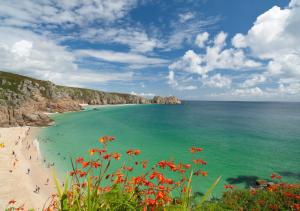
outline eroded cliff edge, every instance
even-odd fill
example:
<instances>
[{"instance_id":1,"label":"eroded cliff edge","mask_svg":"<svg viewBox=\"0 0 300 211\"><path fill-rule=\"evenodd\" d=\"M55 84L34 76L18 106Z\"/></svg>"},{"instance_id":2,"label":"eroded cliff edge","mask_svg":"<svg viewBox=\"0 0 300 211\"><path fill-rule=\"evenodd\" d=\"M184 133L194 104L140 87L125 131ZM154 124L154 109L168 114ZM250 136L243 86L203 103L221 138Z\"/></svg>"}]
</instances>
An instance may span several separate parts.
<instances>
[{"instance_id":1,"label":"eroded cliff edge","mask_svg":"<svg viewBox=\"0 0 300 211\"><path fill-rule=\"evenodd\" d=\"M49 81L43 81L11 73L0 71L0 127L23 126L45 126L53 124L53 121L44 113L47 112L51 113L55 112L78 111L82 109L81 104L99 105L112 104L181 104L180 100L173 96L169 97L164 97L156 96L152 99L148 99L134 95L119 93L111 93L88 89L69 87L56 85Z\"/></svg>"}]
</instances>

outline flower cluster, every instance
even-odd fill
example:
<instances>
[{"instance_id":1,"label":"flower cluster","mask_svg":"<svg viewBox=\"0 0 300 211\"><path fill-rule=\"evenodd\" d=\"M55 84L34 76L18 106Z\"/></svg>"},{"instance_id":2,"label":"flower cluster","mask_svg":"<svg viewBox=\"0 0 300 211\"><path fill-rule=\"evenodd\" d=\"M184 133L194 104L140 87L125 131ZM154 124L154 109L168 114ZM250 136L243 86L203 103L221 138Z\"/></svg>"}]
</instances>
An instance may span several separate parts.
<instances>
[{"instance_id":1,"label":"flower cluster","mask_svg":"<svg viewBox=\"0 0 300 211\"><path fill-rule=\"evenodd\" d=\"M73 168L69 174L72 178L72 184L67 193L65 198L68 205L75 205L75 202L83 205L85 200L93 194L93 198L99 200L97 204L100 204L101 198L105 198L105 194L117 189L123 191L123 195L128 195L128 203L136 203L140 209L149 210L155 210L172 204L183 203L171 196L176 192L180 194L190 193L191 189L190 185L193 176L207 176L208 173L199 167L207 164L204 160L197 158L191 159L191 163L177 163L172 160L162 160L152 165L151 168L147 169L149 162L148 160L137 161L132 161L132 158L141 154L141 150L137 149L130 149L126 151L128 158L121 164L119 168L115 169L115 162L112 169L111 160L119 161L122 155L117 152L110 153L108 149L108 143L114 141L116 138L109 136L98 138L103 147L89 149L89 158L78 157L72 164ZM195 156L204 149L192 147L188 150ZM134 170L139 167L146 169L142 175L135 175ZM52 203L53 206L58 204Z\"/></svg>"}]
</instances>

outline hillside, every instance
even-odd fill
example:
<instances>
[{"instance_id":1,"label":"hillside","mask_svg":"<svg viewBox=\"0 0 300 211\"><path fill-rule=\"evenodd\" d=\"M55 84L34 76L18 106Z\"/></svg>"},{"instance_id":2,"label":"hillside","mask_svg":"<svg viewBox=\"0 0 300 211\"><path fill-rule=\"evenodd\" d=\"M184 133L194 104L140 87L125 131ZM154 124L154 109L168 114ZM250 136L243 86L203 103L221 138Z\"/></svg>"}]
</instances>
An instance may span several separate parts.
<instances>
[{"instance_id":1,"label":"hillside","mask_svg":"<svg viewBox=\"0 0 300 211\"><path fill-rule=\"evenodd\" d=\"M45 126L53 123L51 119L43 113L48 112L50 113L55 112L78 111L82 109L80 104L100 105L111 104L149 104L153 103L158 104L180 104L181 102L175 97L161 97L157 96L150 100L139 96L121 93L111 93L88 89L60 86L48 81L39 80L32 78L11 73L0 71L0 127L17 126L29 125L34 126Z\"/></svg>"}]
</instances>

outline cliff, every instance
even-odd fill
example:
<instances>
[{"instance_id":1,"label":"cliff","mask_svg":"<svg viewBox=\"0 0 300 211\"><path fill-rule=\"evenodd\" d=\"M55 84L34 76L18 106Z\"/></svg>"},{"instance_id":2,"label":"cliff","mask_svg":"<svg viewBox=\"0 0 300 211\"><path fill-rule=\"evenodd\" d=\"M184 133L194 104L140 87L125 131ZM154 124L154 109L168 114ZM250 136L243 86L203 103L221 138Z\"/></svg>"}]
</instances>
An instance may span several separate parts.
<instances>
[{"instance_id":1,"label":"cliff","mask_svg":"<svg viewBox=\"0 0 300 211\"><path fill-rule=\"evenodd\" d=\"M88 89L60 86L48 81L39 80L11 73L0 71L0 127L19 126L29 125L30 126L46 126L52 124L53 122L48 116L44 114L46 112L51 113L55 112L78 111L82 109L81 104L99 105L112 104L179 104L182 102L175 97L163 97L155 96L152 100L134 95L119 93L111 93Z\"/></svg>"}]
</instances>

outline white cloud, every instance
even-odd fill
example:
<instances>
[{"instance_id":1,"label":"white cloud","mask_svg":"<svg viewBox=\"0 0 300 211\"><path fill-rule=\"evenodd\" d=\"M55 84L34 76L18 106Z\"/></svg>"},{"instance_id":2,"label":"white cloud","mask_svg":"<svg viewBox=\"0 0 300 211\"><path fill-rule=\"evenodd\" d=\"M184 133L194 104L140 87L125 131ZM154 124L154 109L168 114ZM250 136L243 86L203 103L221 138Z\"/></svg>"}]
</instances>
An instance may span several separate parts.
<instances>
[{"instance_id":1,"label":"white cloud","mask_svg":"<svg viewBox=\"0 0 300 211\"><path fill-rule=\"evenodd\" d=\"M133 91L132 90L130 94L133 95L135 95L148 98L152 98L156 95L153 93L142 93L144 92L140 93L137 93Z\"/></svg>"},{"instance_id":2,"label":"white cloud","mask_svg":"<svg viewBox=\"0 0 300 211\"><path fill-rule=\"evenodd\" d=\"M0 14L2 25L13 26L26 26L36 28L38 28L40 24L59 25L66 27L71 24L80 25L88 24L94 21L114 21L126 15L130 9L136 5L136 0L116 0L112 1L108 0L90 0L86 1L70 0L66 1L62 0L44 1L26 0L28 1L8 0L1 0Z\"/></svg>"},{"instance_id":3,"label":"white cloud","mask_svg":"<svg viewBox=\"0 0 300 211\"><path fill-rule=\"evenodd\" d=\"M244 88L256 86L257 84L262 83L266 81L266 77L262 75L255 75L250 78L244 81L240 86Z\"/></svg>"},{"instance_id":4,"label":"white cloud","mask_svg":"<svg viewBox=\"0 0 300 211\"><path fill-rule=\"evenodd\" d=\"M194 18L195 17L195 13L191 12L187 12L185 13L179 14L179 19L181 23L183 23L189 20Z\"/></svg>"},{"instance_id":5,"label":"white cloud","mask_svg":"<svg viewBox=\"0 0 300 211\"><path fill-rule=\"evenodd\" d=\"M193 90L197 89L197 86L191 85L179 85L176 79L175 80L175 75L174 71L170 70L168 75L167 78L168 81L167 82L171 87L177 90L183 91L184 90Z\"/></svg>"},{"instance_id":6,"label":"white cloud","mask_svg":"<svg viewBox=\"0 0 300 211\"><path fill-rule=\"evenodd\" d=\"M173 21L171 25L172 29L167 37L164 42L164 50L169 50L182 48L184 44L193 44L195 38L198 34L214 24L219 21L219 17L213 17L205 18L205 19L195 15L196 16L187 20L183 23L180 22L180 18L178 21Z\"/></svg>"},{"instance_id":7,"label":"white cloud","mask_svg":"<svg viewBox=\"0 0 300 211\"><path fill-rule=\"evenodd\" d=\"M232 82L230 78L228 77L223 76L220 74L216 74L211 77L203 78L202 81L204 85L213 88L230 88Z\"/></svg>"},{"instance_id":8,"label":"white cloud","mask_svg":"<svg viewBox=\"0 0 300 211\"><path fill-rule=\"evenodd\" d=\"M22 40L18 42L17 42L12 46L11 51L14 54L21 57L26 57L30 56L30 55L32 48L32 43L26 40Z\"/></svg>"},{"instance_id":9,"label":"white cloud","mask_svg":"<svg viewBox=\"0 0 300 211\"><path fill-rule=\"evenodd\" d=\"M139 54L131 53L118 52L103 50L77 50L75 54L79 57L92 57L100 59L105 61L112 62L122 63L126 64L143 65L141 66L148 65L153 65L162 66L169 62L167 61L169 60L159 59L161 58L147 57Z\"/></svg>"},{"instance_id":10,"label":"white cloud","mask_svg":"<svg viewBox=\"0 0 300 211\"><path fill-rule=\"evenodd\" d=\"M196 54L193 50L188 50L181 59L169 65L169 69L172 70L178 70L187 72L192 73L196 73L200 75L205 75L208 71L208 69L207 68L202 66L203 61L204 62L202 57Z\"/></svg>"},{"instance_id":11,"label":"white cloud","mask_svg":"<svg viewBox=\"0 0 300 211\"><path fill-rule=\"evenodd\" d=\"M236 96L247 97L260 96L264 94L264 92L258 87L253 87L255 88L241 89L236 89L230 93L231 95Z\"/></svg>"},{"instance_id":12,"label":"white cloud","mask_svg":"<svg viewBox=\"0 0 300 211\"><path fill-rule=\"evenodd\" d=\"M232 39L232 45L237 48L245 48L247 46L244 35L243 35L240 33L236 34Z\"/></svg>"},{"instance_id":13,"label":"white cloud","mask_svg":"<svg viewBox=\"0 0 300 211\"><path fill-rule=\"evenodd\" d=\"M277 6L273 7L264 13L257 17L255 23L246 35L238 35L243 37L244 45L250 49L253 55L263 60L270 60L268 67L268 73L271 75L281 75L280 77L292 76L300 77L300 39L299 41L300 33L300 8L297 1L291 1L289 7L283 9Z\"/></svg>"},{"instance_id":14,"label":"white cloud","mask_svg":"<svg viewBox=\"0 0 300 211\"><path fill-rule=\"evenodd\" d=\"M195 73L204 76L209 72L218 69L236 69L236 70L240 69L257 68L261 66L261 64L257 62L246 57L242 49L238 49L232 48L222 49L225 47L227 34L221 31L215 38L212 46L207 46L205 54L197 54L192 50L187 51L183 57L177 61L173 62L169 67L169 69L174 70L183 71L191 73Z\"/></svg>"},{"instance_id":15,"label":"white cloud","mask_svg":"<svg viewBox=\"0 0 300 211\"><path fill-rule=\"evenodd\" d=\"M82 31L80 37L83 39L89 40L90 42L117 43L129 46L131 51L135 52L139 52L143 53L152 51L156 48L160 48L163 46L162 45L161 41L155 38L151 37L143 30L135 27L119 28L114 28L110 27L110 28L95 29L93 28L83 32Z\"/></svg>"},{"instance_id":16,"label":"white cloud","mask_svg":"<svg viewBox=\"0 0 300 211\"><path fill-rule=\"evenodd\" d=\"M41 79L50 80L58 84L82 86L83 84L90 83L101 83L111 81L128 81L133 79L133 72L129 72L117 73L106 70L102 70L102 73L85 69L81 69L77 66L75 57L72 52L50 40L47 37L36 34L27 30L4 27L0 27L0 69L4 71L9 71L31 76Z\"/></svg>"},{"instance_id":17,"label":"white cloud","mask_svg":"<svg viewBox=\"0 0 300 211\"><path fill-rule=\"evenodd\" d=\"M202 48L206 45L205 44L209 37L209 33L207 32L202 33L198 34L195 40L195 43L198 47Z\"/></svg>"}]
</instances>

